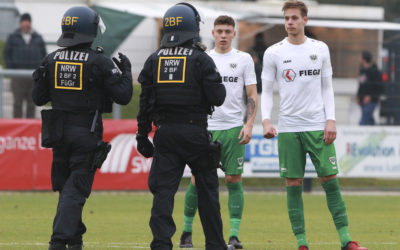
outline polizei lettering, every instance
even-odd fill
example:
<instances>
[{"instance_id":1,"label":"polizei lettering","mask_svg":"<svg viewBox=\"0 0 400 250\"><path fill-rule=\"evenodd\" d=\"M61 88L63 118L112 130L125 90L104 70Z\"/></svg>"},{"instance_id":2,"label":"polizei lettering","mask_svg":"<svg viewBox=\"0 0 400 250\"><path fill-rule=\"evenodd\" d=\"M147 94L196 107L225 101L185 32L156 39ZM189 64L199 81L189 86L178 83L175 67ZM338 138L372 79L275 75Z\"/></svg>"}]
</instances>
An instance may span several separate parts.
<instances>
[{"instance_id":1,"label":"polizei lettering","mask_svg":"<svg viewBox=\"0 0 400 250\"><path fill-rule=\"evenodd\" d=\"M320 69L310 69L308 70L300 70L299 73L300 76L307 76L320 75Z\"/></svg>"},{"instance_id":2,"label":"polizei lettering","mask_svg":"<svg viewBox=\"0 0 400 250\"><path fill-rule=\"evenodd\" d=\"M179 55L184 56L192 55L193 51L193 49L190 49L182 47L171 47L173 48L168 48L160 49L157 55L160 56L160 55L167 56Z\"/></svg>"},{"instance_id":3,"label":"polizei lettering","mask_svg":"<svg viewBox=\"0 0 400 250\"><path fill-rule=\"evenodd\" d=\"M53 59L55 60L59 59L57 60L75 61L87 61L89 56L89 53L77 51L72 51L65 50L61 51L57 51Z\"/></svg>"}]
</instances>

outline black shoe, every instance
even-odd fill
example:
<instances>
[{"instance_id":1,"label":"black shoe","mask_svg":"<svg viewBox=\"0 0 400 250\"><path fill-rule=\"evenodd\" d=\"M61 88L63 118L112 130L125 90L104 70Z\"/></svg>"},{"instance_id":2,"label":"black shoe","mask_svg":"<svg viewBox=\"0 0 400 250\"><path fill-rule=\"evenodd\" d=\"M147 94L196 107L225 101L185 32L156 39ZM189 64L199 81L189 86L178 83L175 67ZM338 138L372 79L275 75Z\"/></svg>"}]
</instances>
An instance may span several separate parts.
<instances>
[{"instance_id":1,"label":"black shoe","mask_svg":"<svg viewBox=\"0 0 400 250\"><path fill-rule=\"evenodd\" d=\"M182 248L193 248L192 237L192 233L190 232L183 232L181 236L180 241L179 247Z\"/></svg>"},{"instance_id":2,"label":"black shoe","mask_svg":"<svg viewBox=\"0 0 400 250\"><path fill-rule=\"evenodd\" d=\"M243 247L241 243L238 238L239 237L233 236L232 236L229 238L228 245L232 245L235 249L243 249Z\"/></svg>"},{"instance_id":3,"label":"black shoe","mask_svg":"<svg viewBox=\"0 0 400 250\"><path fill-rule=\"evenodd\" d=\"M50 241L48 250L67 250L66 245L64 243L58 242L51 242Z\"/></svg>"},{"instance_id":4,"label":"black shoe","mask_svg":"<svg viewBox=\"0 0 400 250\"><path fill-rule=\"evenodd\" d=\"M68 245L68 250L82 250L83 247L82 244L78 244L74 245Z\"/></svg>"}]
</instances>

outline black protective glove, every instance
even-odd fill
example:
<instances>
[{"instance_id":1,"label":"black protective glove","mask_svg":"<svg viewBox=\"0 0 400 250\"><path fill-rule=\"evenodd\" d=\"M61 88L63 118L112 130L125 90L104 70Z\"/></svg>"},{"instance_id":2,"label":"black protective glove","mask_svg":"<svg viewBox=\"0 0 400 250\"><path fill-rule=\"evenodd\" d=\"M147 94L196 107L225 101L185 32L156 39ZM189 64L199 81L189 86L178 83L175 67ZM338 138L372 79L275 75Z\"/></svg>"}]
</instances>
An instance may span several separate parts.
<instances>
[{"instance_id":1,"label":"black protective glove","mask_svg":"<svg viewBox=\"0 0 400 250\"><path fill-rule=\"evenodd\" d=\"M131 72L131 63L129 59L123 54L119 52L118 54L120 59L118 62L118 59L114 57L112 59L114 62L123 73L126 72Z\"/></svg>"},{"instance_id":2,"label":"black protective glove","mask_svg":"<svg viewBox=\"0 0 400 250\"><path fill-rule=\"evenodd\" d=\"M43 66L39 66L32 74L32 76L34 80L34 81L38 81L43 78L45 77L45 67Z\"/></svg>"},{"instance_id":3,"label":"black protective glove","mask_svg":"<svg viewBox=\"0 0 400 250\"><path fill-rule=\"evenodd\" d=\"M144 157L149 158L153 156L154 151L154 147L147 135L141 135L137 134L136 136L137 144L137 148L138 152L144 156Z\"/></svg>"}]
</instances>

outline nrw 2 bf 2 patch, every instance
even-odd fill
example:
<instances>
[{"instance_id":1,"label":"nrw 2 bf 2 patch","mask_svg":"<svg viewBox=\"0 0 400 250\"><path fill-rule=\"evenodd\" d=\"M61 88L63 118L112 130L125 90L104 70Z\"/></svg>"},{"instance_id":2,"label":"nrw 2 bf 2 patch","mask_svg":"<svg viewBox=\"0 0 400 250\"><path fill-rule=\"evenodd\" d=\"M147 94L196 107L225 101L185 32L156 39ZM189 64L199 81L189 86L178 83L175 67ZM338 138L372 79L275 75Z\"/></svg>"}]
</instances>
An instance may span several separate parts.
<instances>
[{"instance_id":1,"label":"nrw 2 bf 2 patch","mask_svg":"<svg viewBox=\"0 0 400 250\"><path fill-rule=\"evenodd\" d=\"M157 82L160 83L184 83L185 81L186 59L186 57L160 57L159 60L158 71L158 75Z\"/></svg>"},{"instance_id":2,"label":"nrw 2 bf 2 patch","mask_svg":"<svg viewBox=\"0 0 400 250\"><path fill-rule=\"evenodd\" d=\"M83 64L81 63L65 62L61 62L57 61L55 67L55 88L58 89L81 90L82 90L82 78Z\"/></svg>"}]
</instances>

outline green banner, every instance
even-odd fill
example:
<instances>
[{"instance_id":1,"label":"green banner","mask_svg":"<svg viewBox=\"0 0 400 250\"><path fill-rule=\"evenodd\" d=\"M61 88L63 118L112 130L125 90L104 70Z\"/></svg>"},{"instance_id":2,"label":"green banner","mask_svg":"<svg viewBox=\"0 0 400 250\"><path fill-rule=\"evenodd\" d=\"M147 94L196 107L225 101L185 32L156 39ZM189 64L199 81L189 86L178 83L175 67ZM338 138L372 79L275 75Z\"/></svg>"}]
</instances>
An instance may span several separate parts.
<instances>
[{"instance_id":1,"label":"green banner","mask_svg":"<svg viewBox=\"0 0 400 250\"><path fill-rule=\"evenodd\" d=\"M112 9L99 6L95 5L90 7L95 10L99 14L103 21L106 27L106 31L102 35L99 31L97 36L93 43L93 48L100 46L104 48L104 55L110 56L120 45L128 36L141 22L145 17L143 16L133 14L126 12L119 11Z\"/></svg>"}]
</instances>

